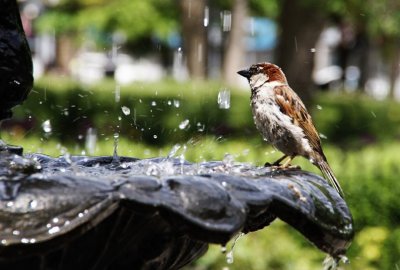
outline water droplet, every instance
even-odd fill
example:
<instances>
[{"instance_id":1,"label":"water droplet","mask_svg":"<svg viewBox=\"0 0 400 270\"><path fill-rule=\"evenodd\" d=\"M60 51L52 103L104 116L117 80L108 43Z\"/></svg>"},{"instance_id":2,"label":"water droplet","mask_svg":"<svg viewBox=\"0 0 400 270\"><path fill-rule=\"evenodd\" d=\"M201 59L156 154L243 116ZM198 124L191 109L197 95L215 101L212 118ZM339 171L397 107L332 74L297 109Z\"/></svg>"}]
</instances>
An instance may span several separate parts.
<instances>
[{"instance_id":1,"label":"water droplet","mask_svg":"<svg viewBox=\"0 0 400 270\"><path fill-rule=\"evenodd\" d=\"M86 133L85 148L87 152L91 155L94 155L96 148L97 138L97 134L96 130L92 128L88 128L87 132Z\"/></svg>"},{"instance_id":2,"label":"water droplet","mask_svg":"<svg viewBox=\"0 0 400 270\"><path fill-rule=\"evenodd\" d=\"M180 106L180 101L178 100L173 100L174 107L179 108Z\"/></svg>"},{"instance_id":3,"label":"water droplet","mask_svg":"<svg viewBox=\"0 0 400 270\"><path fill-rule=\"evenodd\" d=\"M172 104L173 103L169 100L168 99L167 103L170 107Z\"/></svg>"},{"instance_id":4,"label":"water droplet","mask_svg":"<svg viewBox=\"0 0 400 270\"><path fill-rule=\"evenodd\" d=\"M7 240L3 239L2 238L1 243L2 245L6 245L7 244Z\"/></svg>"},{"instance_id":5,"label":"water droplet","mask_svg":"<svg viewBox=\"0 0 400 270\"><path fill-rule=\"evenodd\" d=\"M54 234L60 231L60 227L56 226L53 227L48 230L49 235L50 234Z\"/></svg>"},{"instance_id":6,"label":"water droplet","mask_svg":"<svg viewBox=\"0 0 400 270\"><path fill-rule=\"evenodd\" d=\"M128 107L124 106L121 107L123 113L125 114L123 115L129 115L130 113L130 109Z\"/></svg>"},{"instance_id":7,"label":"water droplet","mask_svg":"<svg viewBox=\"0 0 400 270\"><path fill-rule=\"evenodd\" d=\"M205 129L205 125L199 122L197 124L197 129L199 132L203 132Z\"/></svg>"},{"instance_id":8,"label":"water droplet","mask_svg":"<svg viewBox=\"0 0 400 270\"><path fill-rule=\"evenodd\" d=\"M350 262L350 261L347 256L343 255L339 255L340 261L345 264L349 264Z\"/></svg>"},{"instance_id":9,"label":"water droplet","mask_svg":"<svg viewBox=\"0 0 400 270\"><path fill-rule=\"evenodd\" d=\"M50 120L47 120L42 123L42 128L45 133L50 133L52 130L51 124Z\"/></svg>"},{"instance_id":10,"label":"water droplet","mask_svg":"<svg viewBox=\"0 0 400 270\"><path fill-rule=\"evenodd\" d=\"M21 243L25 244L29 243L29 239L25 238L21 238L20 242L21 240Z\"/></svg>"},{"instance_id":11,"label":"water droplet","mask_svg":"<svg viewBox=\"0 0 400 270\"><path fill-rule=\"evenodd\" d=\"M232 18L232 16L231 11L227 10L224 10L221 14L222 28L223 32L227 32L231 30Z\"/></svg>"},{"instance_id":12,"label":"water droplet","mask_svg":"<svg viewBox=\"0 0 400 270\"><path fill-rule=\"evenodd\" d=\"M29 208L34 209L36 208L38 204L37 200L31 200L29 203Z\"/></svg>"},{"instance_id":13,"label":"water droplet","mask_svg":"<svg viewBox=\"0 0 400 270\"><path fill-rule=\"evenodd\" d=\"M10 201L6 203L6 207L11 207L15 204L11 201Z\"/></svg>"},{"instance_id":14,"label":"water droplet","mask_svg":"<svg viewBox=\"0 0 400 270\"><path fill-rule=\"evenodd\" d=\"M59 218L56 217L52 219L53 224L54 223L58 223L59 222Z\"/></svg>"},{"instance_id":15,"label":"water droplet","mask_svg":"<svg viewBox=\"0 0 400 270\"><path fill-rule=\"evenodd\" d=\"M209 8L207 5L204 10L204 14L203 23L204 27L207 27L209 23Z\"/></svg>"},{"instance_id":16,"label":"water droplet","mask_svg":"<svg viewBox=\"0 0 400 270\"><path fill-rule=\"evenodd\" d=\"M372 111L371 112L372 116L375 118L376 118L376 114Z\"/></svg>"},{"instance_id":17,"label":"water droplet","mask_svg":"<svg viewBox=\"0 0 400 270\"><path fill-rule=\"evenodd\" d=\"M154 139L157 139L158 137L155 133L153 136Z\"/></svg>"},{"instance_id":18,"label":"water droplet","mask_svg":"<svg viewBox=\"0 0 400 270\"><path fill-rule=\"evenodd\" d=\"M152 105L153 107L157 105L156 101L152 101L151 103L151 107Z\"/></svg>"},{"instance_id":19,"label":"water droplet","mask_svg":"<svg viewBox=\"0 0 400 270\"><path fill-rule=\"evenodd\" d=\"M329 138L325 135L321 133L319 133L320 138L322 139L326 139Z\"/></svg>"},{"instance_id":20,"label":"water droplet","mask_svg":"<svg viewBox=\"0 0 400 270\"><path fill-rule=\"evenodd\" d=\"M234 261L233 250L229 251L226 255L226 261L228 264L232 264Z\"/></svg>"},{"instance_id":21,"label":"water droplet","mask_svg":"<svg viewBox=\"0 0 400 270\"><path fill-rule=\"evenodd\" d=\"M20 231L18 230L13 230L12 233L14 235L20 235Z\"/></svg>"},{"instance_id":22,"label":"water droplet","mask_svg":"<svg viewBox=\"0 0 400 270\"><path fill-rule=\"evenodd\" d=\"M189 127L189 120L187 119L183 121L179 124L179 127L181 130L185 129Z\"/></svg>"},{"instance_id":23,"label":"water droplet","mask_svg":"<svg viewBox=\"0 0 400 270\"><path fill-rule=\"evenodd\" d=\"M322 110L322 106L318 105L316 105L316 107L318 110Z\"/></svg>"},{"instance_id":24,"label":"water droplet","mask_svg":"<svg viewBox=\"0 0 400 270\"><path fill-rule=\"evenodd\" d=\"M79 213L78 216L80 218L81 218L85 215L83 213Z\"/></svg>"},{"instance_id":25,"label":"water droplet","mask_svg":"<svg viewBox=\"0 0 400 270\"><path fill-rule=\"evenodd\" d=\"M116 85L115 90L115 102L118 103L120 102L120 85Z\"/></svg>"},{"instance_id":26,"label":"water droplet","mask_svg":"<svg viewBox=\"0 0 400 270\"><path fill-rule=\"evenodd\" d=\"M226 245L222 245L221 248L221 253L225 254L227 250L227 249Z\"/></svg>"},{"instance_id":27,"label":"water droplet","mask_svg":"<svg viewBox=\"0 0 400 270\"><path fill-rule=\"evenodd\" d=\"M315 48L311 48L310 50L313 54L314 52L315 54L316 50Z\"/></svg>"},{"instance_id":28,"label":"water droplet","mask_svg":"<svg viewBox=\"0 0 400 270\"><path fill-rule=\"evenodd\" d=\"M222 89L218 94L218 98L217 100L220 109L229 109L230 107L230 91L226 89Z\"/></svg>"}]
</instances>

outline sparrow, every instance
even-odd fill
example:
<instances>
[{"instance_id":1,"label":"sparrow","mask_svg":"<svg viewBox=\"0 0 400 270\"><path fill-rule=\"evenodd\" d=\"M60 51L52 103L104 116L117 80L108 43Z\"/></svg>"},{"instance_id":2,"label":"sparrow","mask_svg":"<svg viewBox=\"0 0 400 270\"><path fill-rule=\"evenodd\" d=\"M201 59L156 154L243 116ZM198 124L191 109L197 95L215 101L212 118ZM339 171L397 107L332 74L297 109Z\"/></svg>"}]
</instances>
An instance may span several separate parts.
<instances>
[{"instance_id":1,"label":"sparrow","mask_svg":"<svg viewBox=\"0 0 400 270\"><path fill-rule=\"evenodd\" d=\"M257 128L261 133L265 140L269 142L277 149L285 155L272 164L283 169L289 167L292 160L297 156L302 156L307 159L314 165L320 169L324 176L337 191L341 197L344 197L342 189L331 168L322 149L320 137L305 106L300 98L288 84L287 80L283 71L276 65L269 63L260 63L251 66L249 69L238 71L238 74L248 79L251 90L251 106L254 120ZM287 160L284 164L280 165L286 158Z\"/></svg>"}]
</instances>

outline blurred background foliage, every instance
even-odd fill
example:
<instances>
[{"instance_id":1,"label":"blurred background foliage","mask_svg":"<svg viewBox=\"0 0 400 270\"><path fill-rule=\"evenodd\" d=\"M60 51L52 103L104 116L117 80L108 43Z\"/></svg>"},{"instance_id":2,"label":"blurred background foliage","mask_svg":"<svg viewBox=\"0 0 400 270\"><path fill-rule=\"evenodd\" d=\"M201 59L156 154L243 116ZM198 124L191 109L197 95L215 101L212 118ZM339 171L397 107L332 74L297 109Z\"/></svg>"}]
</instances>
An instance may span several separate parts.
<instances>
[{"instance_id":1,"label":"blurred background foliage","mask_svg":"<svg viewBox=\"0 0 400 270\"><path fill-rule=\"evenodd\" d=\"M279 64L285 72L291 85L306 102L321 136L326 154L343 188L355 220L356 236L348 254L351 263L342 269L400 269L400 180L399 154L400 150L400 27L400 2L396 0L339 0L327 1L305 0L294 1L286 0L145 0L26 0L20 2L22 20L33 52L36 83L26 102L14 110L13 118L2 123L2 138L9 143L23 145L25 152L40 152L55 156L70 154L111 155L114 149L114 135L118 133L118 154L143 158L167 155L175 145L181 146L176 155L183 155L188 161L220 160L225 158L261 165L281 155L263 141L254 126L249 104L248 84L237 75L236 71L255 62L270 61ZM206 256L184 269L189 270L218 269L275 269L321 269L324 256L283 222L275 221L269 228L240 238L235 245L233 265L227 263L226 255L232 243L227 244L227 252L223 254L220 246L212 246ZM307 160L299 158L294 161L304 169L319 173ZM323 76L316 76L324 70L331 70Z\"/></svg>"}]
</instances>

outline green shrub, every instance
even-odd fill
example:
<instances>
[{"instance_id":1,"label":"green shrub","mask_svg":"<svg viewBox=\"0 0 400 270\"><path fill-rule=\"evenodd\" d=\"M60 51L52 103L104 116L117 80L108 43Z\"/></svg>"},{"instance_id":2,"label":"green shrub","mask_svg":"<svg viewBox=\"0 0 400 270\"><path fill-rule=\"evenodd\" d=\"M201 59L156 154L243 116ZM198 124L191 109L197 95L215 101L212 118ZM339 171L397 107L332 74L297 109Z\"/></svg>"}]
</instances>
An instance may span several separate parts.
<instances>
[{"instance_id":1,"label":"green shrub","mask_svg":"<svg viewBox=\"0 0 400 270\"><path fill-rule=\"evenodd\" d=\"M134 141L141 141L157 145L188 140L194 136L206 135L261 138L254 126L249 103L249 90L231 89L231 106L229 110L219 109L217 102L218 92L225 88L220 82L191 82L181 83L170 81L149 84L141 83L120 87L120 101L116 103L115 94L117 87L113 81L105 81L95 86L84 86L70 80L61 78L45 78L36 82L34 89L24 104L15 109L15 116L8 125L14 126L19 123L22 129L29 130L29 134L42 134L41 123L49 119L53 128L52 136L61 140L77 141L78 135L84 135L88 127L96 127L99 133L109 137L116 131ZM346 147L353 145L359 146L365 143L394 139L400 136L400 106L392 101L376 101L366 97L346 94L320 94L315 100L318 105L310 108L317 128L330 141ZM121 106L130 108L130 114L126 115L122 113ZM181 129L180 125L185 120L189 121L188 125Z\"/></svg>"}]
</instances>

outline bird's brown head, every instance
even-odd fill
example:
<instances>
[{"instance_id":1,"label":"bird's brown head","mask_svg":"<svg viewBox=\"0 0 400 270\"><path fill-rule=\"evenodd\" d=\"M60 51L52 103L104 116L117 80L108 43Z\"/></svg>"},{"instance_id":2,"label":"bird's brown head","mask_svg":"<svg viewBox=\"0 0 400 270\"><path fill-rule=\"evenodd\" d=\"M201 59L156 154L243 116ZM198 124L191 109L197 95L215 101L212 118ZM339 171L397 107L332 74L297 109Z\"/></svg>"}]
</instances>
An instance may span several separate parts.
<instances>
[{"instance_id":1,"label":"bird's brown head","mask_svg":"<svg viewBox=\"0 0 400 270\"><path fill-rule=\"evenodd\" d=\"M260 63L252 65L249 69L239 71L238 74L248 79L251 87L258 87L265 83L270 82L276 82L287 83L286 77L281 69L276 65L270 63L264 62L266 63Z\"/></svg>"}]
</instances>

